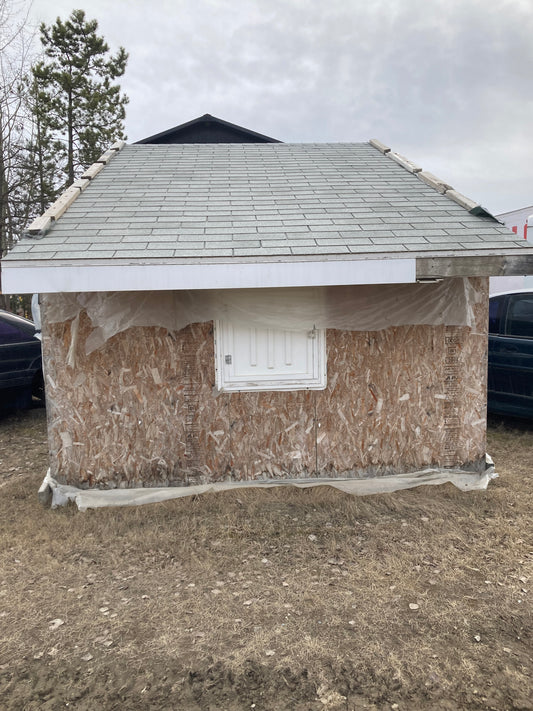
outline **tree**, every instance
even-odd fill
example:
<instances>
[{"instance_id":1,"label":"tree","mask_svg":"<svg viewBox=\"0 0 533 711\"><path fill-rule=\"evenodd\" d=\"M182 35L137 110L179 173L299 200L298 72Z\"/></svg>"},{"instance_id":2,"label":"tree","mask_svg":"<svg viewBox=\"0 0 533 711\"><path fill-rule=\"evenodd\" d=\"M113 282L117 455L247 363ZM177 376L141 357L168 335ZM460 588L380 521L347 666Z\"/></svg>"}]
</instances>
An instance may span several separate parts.
<instances>
[{"instance_id":1,"label":"tree","mask_svg":"<svg viewBox=\"0 0 533 711\"><path fill-rule=\"evenodd\" d=\"M128 100L115 82L125 71L128 53L122 48L112 57L105 40L97 35L97 20L86 21L84 12L76 9L65 23L58 19L52 27L40 26L43 58L30 69L33 34L27 19L32 0L0 0L0 260L16 242L31 219L44 211L63 188L72 183L78 173L98 158L102 151L119 138L124 138L125 107ZM0 307L9 307L9 297L0 295Z\"/></svg>"},{"instance_id":2,"label":"tree","mask_svg":"<svg viewBox=\"0 0 533 711\"><path fill-rule=\"evenodd\" d=\"M56 198L59 188L65 179L61 180L62 168L66 160L66 152L65 147L61 140L55 138L47 120L42 117L40 110L40 100L38 84L30 75L25 81L26 91L26 99L32 115L33 122L31 139L26 143L24 159L21 170L26 179L25 183L27 202L30 207L28 220L43 213Z\"/></svg>"},{"instance_id":3,"label":"tree","mask_svg":"<svg viewBox=\"0 0 533 711\"><path fill-rule=\"evenodd\" d=\"M0 0L0 260L16 241L28 219L31 209L31 200L28 188L31 183L30 177L24 166L27 157L25 147L31 136L33 123L30 110L25 100L24 78L30 67L33 34L28 22L29 3L25 0ZM24 297L7 296L1 293L0 282L0 307L15 310L18 305L23 303Z\"/></svg>"},{"instance_id":4,"label":"tree","mask_svg":"<svg viewBox=\"0 0 533 711\"><path fill-rule=\"evenodd\" d=\"M0 259L13 244L28 209L24 188L25 176L21 167L25 157L25 145L31 132L31 119L25 99L23 85L24 76L29 68L31 36L27 29L27 15L29 8L25 4L0 0Z\"/></svg>"},{"instance_id":5,"label":"tree","mask_svg":"<svg viewBox=\"0 0 533 711\"><path fill-rule=\"evenodd\" d=\"M110 55L108 46L103 37L97 35L98 24L96 20L87 21L83 10L74 10L65 23L58 17L54 25L48 27L43 23L39 29L45 57L32 67L33 83L31 91L34 117L41 134L38 143L43 153L40 157L40 164L50 166L54 159L49 152L55 151L55 158L62 162L62 174L56 186L58 192L72 183L80 172L97 159L102 152L118 139L125 138L124 131L125 107L129 99L114 81L124 74L128 57L126 51L121 46L115 55Z\"/></svg>"}]
</instances>

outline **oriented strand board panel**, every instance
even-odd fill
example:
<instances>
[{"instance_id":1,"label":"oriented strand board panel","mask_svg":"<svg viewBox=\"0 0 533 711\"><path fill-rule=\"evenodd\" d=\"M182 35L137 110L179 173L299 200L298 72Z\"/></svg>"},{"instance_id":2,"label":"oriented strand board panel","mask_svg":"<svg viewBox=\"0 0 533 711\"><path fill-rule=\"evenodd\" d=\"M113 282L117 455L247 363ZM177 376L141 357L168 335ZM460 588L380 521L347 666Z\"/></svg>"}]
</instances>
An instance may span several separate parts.
<instances>
[{"instance_id":1,"label":"oriented strand board panel","mask_svg":"<svg viewBox=\"0 0 533 711\"><path fill-rule=\"evenodd\" d=\"M439 410L441 402L437 397L444 392L435 361L441 358L439 351L443 344L443 328L419 326L392 328L371 333L328 331L328 389L318 396L317 406L319 430L318 441L318 465L322 476L353 470L381 474L421 467L438 461L442 444L442 414Z\"/></svg>"},{"instance_id":2,"label":"oriented strand board panel","mask_svg":"<svg viewBox=\"0 0 533 711\"><path fill-rule=\"evenodd\" d=\"M227 395L230 401L231 457L233 474L239 479L274 478L294 478L314 476L316 471L316 436L315 391L233 393Z\"/></svg>"},{"instance_id":3,"label":"oriented strand board panel","mask_svg":"<svg viewBox=\"0 0 533 711\"><path fill-rule=\"evenodd\" d=\"M175 334L160 328L133 328L112 338L104 348L88 356L84 355L84 341L90 330L88 319L82 317L76 348L76 366L71 368L66 364L71 335L70 323L47 326L43 341L46 369L50 445L52 457L52 474L62 481L84 485L133 486L176 485L213 480L225 476L229 465L229 424L226 402L211 396L214 378L212 329L210 324L192 325Z\"/></svg>"},{"instance_id":4,"label":"oriented strand board panel","mask_svg":"<svg viewBox=\"0 0 533 711\"><path fill-rule=\"evenodd\" d=\"M477 297L473 306L475 323L473 328L433 326L399 327L373 332L328 331L328 388L317 394L317 450L318 472L320 476L397 473L431 465L450 467L476 466L483 460L486 449L486 395L488 296L488 278L471 279Z\"/></svg>"},{"instance_id":5,"label":"oriented strand board panel","mask_svg":"<svg viewBox=\"0 0 533 711\"><path fill-rule=\"evenodd\" d=\"M429 465L462 466L482 460L485 448L486 375L488 279L472 279L477 295L474 329L409 325L373 332L327 331L328 385L324 391L218 393L215 389L213 329L211 323L193 324L176 333L153 327L134 327L111 338L102 349L85 356L84 343L91 330L89 319L82 313L77 337L75 323L46 324L46 298L43 307L43 349L46 373L52 475L62 482L85 486L120 487L170 485L238 479L376 475L418 469ZM68 365L68 354L73 340L74 366Z\"/></svg>"}]
</instances>

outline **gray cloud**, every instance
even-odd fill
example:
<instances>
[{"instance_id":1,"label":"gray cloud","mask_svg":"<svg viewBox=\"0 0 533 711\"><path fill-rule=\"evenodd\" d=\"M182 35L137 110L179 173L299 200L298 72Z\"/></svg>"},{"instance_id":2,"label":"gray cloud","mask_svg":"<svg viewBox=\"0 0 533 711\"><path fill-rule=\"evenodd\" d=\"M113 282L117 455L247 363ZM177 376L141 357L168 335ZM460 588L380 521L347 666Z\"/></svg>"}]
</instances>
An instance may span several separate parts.
<instances>
[{"instance_id":1,"label":"gray cloud","mask_svg":"<svg viewBox=\"0 0 533 711\"><path fill-rule=\"evenodd\" d=\"M86 0L86 14L99 20L100 28L113 48L122 43L131 54L123 86L131 98L126 125L131 141L152 134L207 112L285 141L357 141L376 136L497 213L533 203L533 151L529 132L533 115L533 7L529 0L341 0L264 0L152 0ZM48 0L34 0L34 16L49 22L58 14L68 16L72 3L57 0L50 11Z\"/></svg>"}]
</instances>

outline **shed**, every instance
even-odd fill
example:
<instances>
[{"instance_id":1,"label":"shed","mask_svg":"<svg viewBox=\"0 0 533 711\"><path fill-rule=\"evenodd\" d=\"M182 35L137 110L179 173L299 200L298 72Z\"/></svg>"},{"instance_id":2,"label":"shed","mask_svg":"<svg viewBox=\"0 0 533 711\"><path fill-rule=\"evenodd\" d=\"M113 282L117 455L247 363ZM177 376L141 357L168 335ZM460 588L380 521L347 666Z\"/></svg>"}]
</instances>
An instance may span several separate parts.
<instances>
[{"instance_id":1,"label":"shed","mask_svg":"<svg viewBox=\"0 0 533 711\"><path fill-rule=\"evenodd\" d=\"M430 467L482 471L485 467L488 276L532 273L533 248L475 203L378 141L346 144L221 143L113 145L29 230L2 263L5 291L41 293L51 475L59 482L85 488L122 488L260 481L319 481L406 474Z\"/></svg>"}]
</instances>

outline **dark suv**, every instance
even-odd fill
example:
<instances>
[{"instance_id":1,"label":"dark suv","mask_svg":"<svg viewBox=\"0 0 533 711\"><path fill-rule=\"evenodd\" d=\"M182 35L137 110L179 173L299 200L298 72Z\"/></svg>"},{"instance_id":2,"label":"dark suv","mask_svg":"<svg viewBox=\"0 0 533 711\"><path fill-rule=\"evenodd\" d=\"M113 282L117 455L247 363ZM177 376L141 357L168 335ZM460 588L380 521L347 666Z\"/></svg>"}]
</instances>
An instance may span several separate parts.
<instances>
[{"instance_id":1,"label":"dark suv","mask_svg":"<svg viewBox=\"0 0 533 711\"><path fill-rule=\"evenodd\" d=\"M44 387L42 367L41 342L36 335L36 328L31 321L4 310L0 310L0 411L5 410L30 407L34 396L44 403Z\"/></svg>"},{"instance_id":2,"label":"dark suv","mask_svg":"<svg viewBox=\"0 0 533 711\"><path fill-rule=\"evenodd\" d=\"M533 290L523 290L494 295L490 298L489 315L488 391L488 410L495 413L520 417L533 418Z\"/></svg>"}]
</instances>

